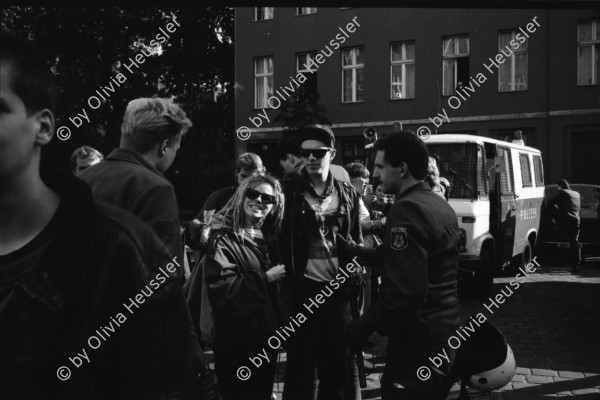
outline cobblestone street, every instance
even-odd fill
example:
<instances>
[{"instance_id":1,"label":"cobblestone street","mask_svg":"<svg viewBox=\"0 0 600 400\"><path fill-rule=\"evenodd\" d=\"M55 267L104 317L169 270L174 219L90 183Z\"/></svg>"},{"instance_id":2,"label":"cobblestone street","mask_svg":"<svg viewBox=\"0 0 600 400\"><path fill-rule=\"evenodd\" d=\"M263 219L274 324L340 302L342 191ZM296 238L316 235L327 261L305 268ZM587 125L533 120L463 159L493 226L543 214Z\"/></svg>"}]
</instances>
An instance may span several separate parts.
<instances>
[{"instance_id":1,"label":"cobblestone street","mask_svg":"<svg viewBox=\"0 0 600 400\"><path fill-rule=\"evenodd\" d=\"M592 262L588 261L578 273L573 274L568 267L553 266L540 261L541 267L502 304L498 308L490 307L492 314L483 305L492 303L487 299L462 301L461 306L461 318L481 312L502 331L515 354L518 367L511 384L489 396L471 392L472 399L511 399L522 400L564 397L579 400L600 399L600 263L597 259ZM368 387L362 391L362 399L380 399L379 382L385 363L385 337L373 335L374 347L365 351L365 363ZM488 297L495 296L514 277L498 277ZM280 400L283 387L282 375L286 355L282 354L275 391ZM458 398L459 387L456 383L447 399Z\"/></svg>"}]
</instances>

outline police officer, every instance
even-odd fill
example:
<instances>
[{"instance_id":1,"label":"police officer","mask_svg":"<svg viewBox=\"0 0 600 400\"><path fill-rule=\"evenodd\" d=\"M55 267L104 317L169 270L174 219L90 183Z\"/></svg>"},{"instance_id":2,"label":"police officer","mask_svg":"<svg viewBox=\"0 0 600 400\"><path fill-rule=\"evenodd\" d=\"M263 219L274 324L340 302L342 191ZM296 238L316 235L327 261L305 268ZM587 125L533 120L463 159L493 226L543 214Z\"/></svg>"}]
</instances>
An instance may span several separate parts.
<instances>
[{"instance_id":1,"label":"police officer","mask_svg":"<svg viewBox=\"0 0 600 400\"><path fill-rule=\"evenodd\" d=\"M391 134L377 141L374 146L376 152L374 177L382 181L384 193L396 194L397 201L389 211L384 242L373 254L347 243L343 244L352 248L355 253L372 262L376 259L383 263L382 281L380 297L362 317L351 324L347 332L349 343L357 348L374 330L389 336L386 366L381 380L382 399L445 399L453 383L449 373L456 353L447 342L459 326L457 286L457 267L459 234L456 214L444 199L433 192L428 184L424 182L427 172L429 156L424 142L411 132L400 131ZM439 354L445 355L435 366L428 359Z\"/></svg>"}]
</instances>

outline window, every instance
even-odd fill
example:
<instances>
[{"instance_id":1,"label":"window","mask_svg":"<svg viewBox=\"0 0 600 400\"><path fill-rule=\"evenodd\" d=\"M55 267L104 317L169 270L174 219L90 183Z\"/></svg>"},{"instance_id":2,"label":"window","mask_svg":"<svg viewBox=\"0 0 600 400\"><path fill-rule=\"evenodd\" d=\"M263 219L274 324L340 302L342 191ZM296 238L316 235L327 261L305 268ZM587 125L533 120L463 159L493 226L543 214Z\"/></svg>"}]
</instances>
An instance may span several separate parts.
<instances>
[{"instance_id":1,"label":"window","mask_svg":"<svg viewBox=\"0 0 600 400\"><path fill-rule=\"evenodd\" d=\"M391 99L415 98L415 42L404 42L402 43L396 43L391 45Z\"/></svg>"},{"instance_id":2,"label":"window","mask_svg":"<svg viewBox=\"0 0 600 400\"><path fill-rule=\"evenodd\" d=\"M356 47L343 50L342 55L342 101L346 103L349 102L358 102L363 101L364 83L364 49L361 47Z\"/></svg>"},{"instance_id":3,"label":"window","mask_svg":"<svg viewBox=\"0 0 600 400\"><path fill-rule=\"evenodd\" d=\"M274 12L274 8L272 7L255 7L255 21L257 21L273 19Z\"/></svg>"},{"instance_id":4,"label":"window","mask_svg":"<svg viewBox=\"0 0 600 400\"><path fill-rule=\"evenodd\" d=\"M306 77L306 81L302 84L302 88L306 91L307 97L311 103L317 104L318 82L317 77L318 77L316 64L318 64L315 60L316 52L309 52L297 54L297 72L301 72Z\"/></svg>"},{"instance_id":5,"label":"window","mask_svg":"<svg viewBox=\"0 0 600 400\"><path fill-rule=\"evenodd\" d=\"M272 57L255 58L255 108L270 108L267 101L269 97L271 97L273 93L273 61Z\"/></svg>"},{"instance_id":6,"label":"window","mask_svg":"<svg viewBox=\"0 0 600 400\"><path fill-rule=\"evenodd\" d=\"M520 153L519 156L520 166L521 170L522 184L523 187L531 187L532 185L532 179L530 167L529 156L526 154Z\"/></svg>"},{"instance_id":7,"label":"window","mask_svg":"<svg viewBox=\"0 0 600 400\"><path fill-rule=\"evenodd\" d=\"M535 176L536 186L542 186L544 185L544 181L543 168L541 156L535 155L534 154L533 159L534 172Z\"/></svg>"},{"instance_id":8,"label":"window","mask_svg":"<svg viewBox=\"0 0 600 400\"><path fill-rule=\"evenodd\" d=\"M527 90L528 70L528 40L522 35L516 30L512 31L504 32L499 33L499 50L504 57L504 62L499 64L498 87L498 92L503 92L522 91ZM519 34L520 39L515 38ZM523 38L525 41L521 42Z\"/></svg>"},{"instance_id":9,"label":"window","mask_svg":"<svg viewBox=\"0 0 600 400\"><path fill-rule=\"evenodd\" d=\"M462 88L463 85L468 83L470 78L469 71L469 36L456 36L443 39L443 96L450 96L454 94L456 90Z\"/></svg>"},{"instance_id":10,"label":"window","mask_svg":"<svg viewBox=\"0 0 600 400\"><path fill-rule=\"evenodd\" d=\"M342 141L342 165L347 165L356 162L363 163L365 162L366 154L364 143L364 139L360 138L361 139L347 139Z\"/></svg>"},{"instance_id":11,"label":"window","mask_svg":"<svg viewBox=\"0 0 600 400\"><path fill-rule=\"evenodd\" d=\"M503 165L500 165L497 171L500 175L500 187L501 195L513 194L513 183L514 179L512 166L511 153L509 149L503 148L498 147L498 156L502 158L503 162Z\"/></svg>"},{"instance_id":12,"label":"window","mask_svg":"<svg viewBox=\"0 0 600 400\"><path fill-rule=\"evenodd\" d=\"M317 7L297 7L297 15L302 15L313 14L317 12Z\"/></svg>"},{"instance_id":13,"label":"window","mask_svg":"<svg viewBox=\"0 0 600 400\"><path fill-rule=\"evenodd\" d=\"M578 24L578 85L582 86L587 85L599 85L600 69L599 57L600 51L600 20L583 21Z\"/></svg>"}]
</instances>

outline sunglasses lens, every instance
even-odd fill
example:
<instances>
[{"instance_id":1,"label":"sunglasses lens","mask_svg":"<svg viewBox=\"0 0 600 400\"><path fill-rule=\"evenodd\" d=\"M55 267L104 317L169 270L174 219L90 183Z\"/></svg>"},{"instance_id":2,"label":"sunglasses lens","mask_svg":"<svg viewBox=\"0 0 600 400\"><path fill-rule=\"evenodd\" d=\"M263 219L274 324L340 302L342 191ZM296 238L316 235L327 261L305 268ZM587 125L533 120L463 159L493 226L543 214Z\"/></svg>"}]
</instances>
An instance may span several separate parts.
<instances>
[{"instance_id":1,"label":"sunglasses lens","mask_svg":"<svg viewBox=\"0 0 600 400\"><path fill-rule=\"evenodd\" d=\"M313 154L315 158L319 159L324 157L326 154L328 150L326 149L302 149L301 152L301 156L305 158L311 157L310 156L310 154Z\"/></svg>"},{"instance_id":2,"label":"sunglasses lens","mask_svg":"<svg viewBox=\"0 0 600 400\"><path fill-rule=\"evenodd\" d=\"M260 197L261 202L268 205L269 204L275 204L275 197L270 195L259 192L253 189L248 189L248 190L245 196L251 200L255 200L259 198Z\"/></svg>"}]
</instances>

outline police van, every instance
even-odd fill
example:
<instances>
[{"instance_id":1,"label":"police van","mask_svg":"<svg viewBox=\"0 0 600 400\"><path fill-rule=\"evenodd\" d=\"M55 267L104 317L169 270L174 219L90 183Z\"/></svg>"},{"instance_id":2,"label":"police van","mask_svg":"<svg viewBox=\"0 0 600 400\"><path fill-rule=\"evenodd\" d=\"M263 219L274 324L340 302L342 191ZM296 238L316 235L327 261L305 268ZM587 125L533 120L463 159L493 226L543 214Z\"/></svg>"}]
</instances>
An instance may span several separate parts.
<instances>
[{"instance_id":1,"label":"police van","mask_svg":"<svg viewBox=\"0 0 600 400\"><path fill-rule=\"evenodd\" d=\"M459 275L479 293L485 293L492 286L494 273L510 267L515 270L531 262L540 224L541 208L544 198L544 178L541 151L524 145L522 140L507 142L479 136L460 134L431 135L425 142L431 156L437 160L440 176L446 178L450 183L448 202L457 214L460 232Z\"/></svg>"}]
</instances>

